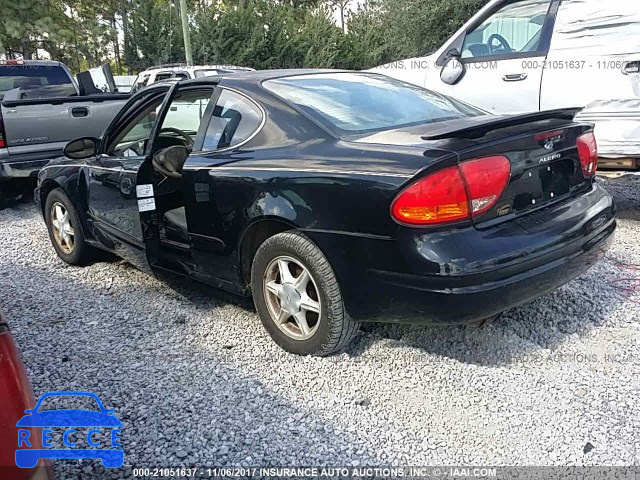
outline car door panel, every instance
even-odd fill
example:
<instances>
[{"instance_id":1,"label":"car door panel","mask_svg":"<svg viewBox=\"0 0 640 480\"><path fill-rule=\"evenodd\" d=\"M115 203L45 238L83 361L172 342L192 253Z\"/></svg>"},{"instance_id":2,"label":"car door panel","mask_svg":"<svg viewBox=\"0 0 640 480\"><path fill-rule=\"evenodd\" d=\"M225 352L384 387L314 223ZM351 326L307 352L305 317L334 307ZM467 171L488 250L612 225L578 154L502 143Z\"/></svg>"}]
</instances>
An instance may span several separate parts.
<instances>
[{"instance_id":1,"label":"car door panel","mask_svg":"<svg viewBox=\"0 0 640 480\"><path fill-rule=\"evenodd\" d=\"M454 85L448 85L442 82L438 89L439 92L470 103L478 107L493 113L522 113L539 110L539 92L545 56L526 58L465 63L466 73L460 82Z\"/></svg>"},{"instance_id":2,"label":"car door panel","mask_svg":"<svg viewBox=\"0 0 640 480\"><path fill-rule=\"evenodd\" d=\"M142 243L142 231L139 222L133 220L137 217L138 209L136 195L136 178L139 167L144 158L127 159L104 157L98 157L97 161L88 164L89 192L89 212L93 220L111 225L135 242Z\"/></svg>"},{"instance_id":3,"label":"car door panel","mask_svg":"<svg viewBox=\"0 0 640 480\"><path fill-rule=\"evenodd\" d=\"M115 253L144 271L149 269L144 252L144 245L136 195L137 172L145 157L129 158L121 158L100 156L87 162L86 171L86 176L88 180L88 216L91 220L95 236Z\"/></svg>"}]
</instances>

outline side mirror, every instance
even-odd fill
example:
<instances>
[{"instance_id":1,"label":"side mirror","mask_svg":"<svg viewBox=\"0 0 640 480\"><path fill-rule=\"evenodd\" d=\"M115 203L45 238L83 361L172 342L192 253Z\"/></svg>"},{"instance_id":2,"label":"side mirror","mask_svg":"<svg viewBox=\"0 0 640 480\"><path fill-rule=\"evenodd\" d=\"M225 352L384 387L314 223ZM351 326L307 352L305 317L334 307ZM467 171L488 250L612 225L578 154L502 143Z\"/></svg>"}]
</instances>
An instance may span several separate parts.
<instances>
[{"instance_id":1,"label":"side mirror","mask_svg":"<svg viewBox=\"0 0 640 480\"><path fill-rule=\"evenodd\" d=\"M445 83L449 85L454 85L458 83L464 76L466 72L466 68L458 55L455 55L448 58L442 68L440 74L441 80Z\"/></svg>"},{"instance_id":2,"label":"side mirror","mask_svg":"<svg viewBox=\"0 0 640 480\"><path fill-rule=\"evenodd\" d=\"M79 160L88 158L97 154L97 149L98 139L91 137L83 137L71 141L64 147L64 155L71 159Z\"/></svg>"}]
</instances>

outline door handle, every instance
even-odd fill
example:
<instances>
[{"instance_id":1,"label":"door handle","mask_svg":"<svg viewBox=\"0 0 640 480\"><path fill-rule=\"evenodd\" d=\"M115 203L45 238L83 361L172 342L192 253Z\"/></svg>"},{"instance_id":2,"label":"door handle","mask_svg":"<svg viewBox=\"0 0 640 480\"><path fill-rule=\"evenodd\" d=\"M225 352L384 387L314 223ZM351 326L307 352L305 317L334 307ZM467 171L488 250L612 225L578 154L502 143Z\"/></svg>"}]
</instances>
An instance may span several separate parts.
<instances>
[{"instance_id":1,"label":"door handle","mask_svg":"<svg viewBox=\"0 0 640 480\"><path fill-rule=\"evenodd\" d=\"M627 62L623 65L622 69L623 73L627 75L636 74L640 73L640 61L630 61L632 62Z\"/></svg>"},{"instance_id":2,"label":"door handle","mask_svg":"<svg viewBox=\"0 0 640 480\"><path fill-rule=\"evenodd\" d=\"M86 107L74 107L71 109L71 113L73 117L77 117L81 118L83 117L87 117L89 113L89 109Z\"/></svg>"},{"instance_id":3,"label":"door handle","mask_svg":"<svg viewBox=\"0 0 640 480\"><path fill-rule=\"evenodd\" d=\"M521 81L525 80L528 76L528 74L526 73L522 73L518 74L509 74L505 75L502 77L504 81L509 82L514 82Z\"/></svg>"}]
</instances>

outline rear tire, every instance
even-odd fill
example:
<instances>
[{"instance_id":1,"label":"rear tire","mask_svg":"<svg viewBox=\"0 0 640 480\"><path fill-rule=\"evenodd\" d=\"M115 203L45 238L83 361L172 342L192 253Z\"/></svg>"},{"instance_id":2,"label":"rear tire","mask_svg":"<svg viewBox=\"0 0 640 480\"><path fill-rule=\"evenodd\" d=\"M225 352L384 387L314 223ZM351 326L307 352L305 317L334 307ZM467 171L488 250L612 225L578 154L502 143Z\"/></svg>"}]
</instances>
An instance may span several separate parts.
<instances>
[{"instance_id":1,"label":"rear tire","mask_svg":"<svg viewBox=\"0 0 640 480\"><path fill-rule=\"evenodd\" d=\"M51 191L45 201L45 219L51 241L56 252L63 261L71 265L82 266L90 262L95 256L96 251L85 242L78 214L71 201L62 189L58 188Z\"/></svg>"},{"instance_id":2,"label":"rear tire","mask_svg":"<svg viewBox=\"0 0 640 480\"><path fill-rule=\"evenodd\" d=\"M299 355L327 356L344 348L357 332L359 324L350 318L346 312L340 288L333 269L319 248L304 234L293 232L284 232L269 238L259 248L253 260L251 279L254 303L266 330L277 344L286 351Z\"/></svg>"}]
</instances>

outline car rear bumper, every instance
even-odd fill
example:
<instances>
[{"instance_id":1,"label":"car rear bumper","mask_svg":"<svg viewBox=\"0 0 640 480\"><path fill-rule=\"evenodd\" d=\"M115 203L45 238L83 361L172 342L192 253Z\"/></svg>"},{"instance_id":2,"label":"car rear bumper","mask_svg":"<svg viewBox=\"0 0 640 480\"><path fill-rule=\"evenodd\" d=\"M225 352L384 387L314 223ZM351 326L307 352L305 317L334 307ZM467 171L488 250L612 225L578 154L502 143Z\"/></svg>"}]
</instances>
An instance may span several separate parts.
<instances>
[{"instance_id":1,"label":"car rear bumper","mask_svg":"<svg viewBox=\"0 0 640 480\"><path fill-rule=\"evenodd\" d=\"M601 259L613 242L616 225L614 201L598 184L591 191L570 200L484 230L478 230L470 227L437 232L413 228L402 228L397 238L387 240L358 237L340 238L309 233L324 252L334 252L329 259L338 277L348 313L355 319L367 322L431 324L466 324L485 319L517 306L524 304L565 284L583 273Z\"/></svg>"}]
</instances>

